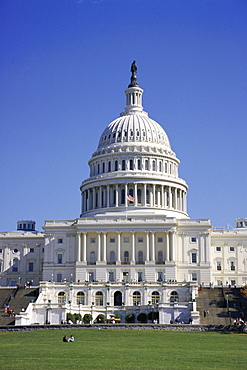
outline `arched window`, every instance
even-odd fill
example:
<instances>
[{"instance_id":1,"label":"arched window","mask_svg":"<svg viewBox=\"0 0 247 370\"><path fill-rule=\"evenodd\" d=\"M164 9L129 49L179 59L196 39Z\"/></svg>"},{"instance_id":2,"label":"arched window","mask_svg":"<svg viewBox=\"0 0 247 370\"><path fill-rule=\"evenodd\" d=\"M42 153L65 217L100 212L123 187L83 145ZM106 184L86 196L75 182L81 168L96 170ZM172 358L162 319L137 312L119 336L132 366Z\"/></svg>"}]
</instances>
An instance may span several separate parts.
<instances>
[{"instance_id":1,"label":"arched window","mask_svg":"<svg viewBox=\"0 0 247 370\"><path fill-rule=\"evenodd\" d=\"M123 171L126 170L126 164L125 160L122 160L122 169Z\"/></svg>"},{"instance_id":2,"label":"arched window","mask_svg":"<svg viewBox=\"0 0 247 370\"><path fill-rule=\"evenodd\" d=\"M18 272L19 266L19 260L16 258L13 259L12 272Z\"/></svg>"},{"instance_id":3,"label":"arched window","mask_svg":"<svg viewBox=\"0 0 247 370\"><path fill-rule=\"evenodd\" d=\"M113 195L113 205L116 205L116 191L114 188Z\"/></svg>"},{"instance_id":4,"label":"arched window","mask_svg":"<svg viewBox=\"0 0 247 370\"><path fill-rule=\"evenodd\" d=\"M141 159L138 159L138 170L141 170Z\"/></svg>"},{"instance_id":5,"label":"arched window","mask_svg":"<svg viewBox=\"0 0 247 370\"><path fill-rule=\"evenodd\" d=\"M105 170L105 162L103 162L102 171L104 174Z\"/></svg>"},{"instance_id":6,"label":"arched window","mask_svg":"<svg viewBox=\"0 0 247 370\"><path fill-rule=\"evenodd\" d=\"M66 301L66 296L65 292L59 292L58 295L58 304L64 304Z\"/></svg>"},{"instance_id":7,"label":"arched window","mask_svg":"<svg viewBox=\"0 0 247 370\"><path fill-rule=\"evenodd\" d=\"M137 203L140 204L141 204L141 189L137 189Z\"/></svg>"},{"instance_id":8,"label":"arched window","mask_svg":"<svg viewBox=\"0 0 247 370\"><path fill-rule=\"evenodd\" d=\"M121 204L125 204L125 189L121 189Z\"/></svg>"},{"instance_id":9,"label":"arched window","mask_svg":"<svg viewBox=\"0 0 247 370\"><path fill-rule=\"evenodd\" d=\"M146 161L145 159L145 170L147 170L149 169L148 166L149 168L148 164L149 164L147 159Z\"/></svg>"},{"instance_id":10,"label":"arched window","mask_svg":"<svg viewBox=\"0 0 247 370\"><path fill-rule=\"evenodd\" d=\"M98 164L98 175L100 172L100 164Z\"/></svg>"},{"instance_id":11,"label":"arched window","mask_svg":"<svg viewBox=\"0 0 247 370\"><path fill-rule=\"evenodd\" d=\"M172 291L170 295L170 302L174 303L177 302L178 302L179 298L179 296L177 292L176 291Z\"/></svg>"},{"instance_id":12,"label":"arched window","mask_svg":"<svg viewBox=\"0 0 247 370\"><path fill-rule=\"evenodd\" d=\"M129 263L129 253L130 252L126 251L124 253L124 263L127 264Z\"/></svg>"},{"instance_id":13,"label":"arched window","mask_svg":"<svg viewBox=\"0 0 247 370\"><path fill-rule=\"evenodd\" d=\"M93 250L90 254L90 264L95 264L96 262L95 257L95 253Z\"/></svg>"},{"instance_id":14,"label":"arched window","mask_svg":"<svg viewBox=\"0 0 247 370\"><path fill-rule=\"evenodd\" d=\"M139 251L138 254L138 263L141 264L143 263L143 251Z\"/></svg>"},{"instance_id":15,"label":"arched window","mask_svg":"<svg viewBox=\"0 0 247 370\"><path fill-rule=\"evenodd\" d=\"M160 300L160 296L159 292L155 291L153 291L151 296L151 300L152 304L158 304Z\"/></svg>"},{"instance_id":16,"label":"arched window","mask_svg":"<svg viewBox=\"0 0 247 370\"><path fill-rule=\"evenodd\" d=\"M115 253L116 252L112 251L110 253L110 263L113 264L116 262L115 257Z\"/></svg>"},{"instance_id":17,"label":"arched window","mask_svg":"<svg viewBox=\"0 0 247 370\"><path fill-rule=\"evenodd\" d=\"M133 162L132 158L129 162L129 168L130 170L134 170Z\"/></svg>"},{"instance_id":18,"label":"arched window","mask_svg":"<svg viewBox=\"0 0 247 370\"><path fill-rule=\"evenodd\" d=\"M163 252L162 251L158 251L158 263L161 264L163 263Z\"/></svg>"},{"instance_id":19,"label":"arched window","mask_svg":"<svg viewBox=\"0 0 247 370\"><path fill-rule=\"evenodd\" d=\"M160 160L159 165L159 171L162 172L162 162Z\"/></svg>"},{"instance_id":20,"label":"arched window","mask_svg":"<svg viewBox=\"0 0 247 370\"><path fill-rule=\"evenodd\" d=\"M141 304L141 296L140 292L136 291L133 293L133 305L136 306Z\"/></svg>"},{"instance_id":21,"label":"arched window","mask_svg":"<svg viewBox=\"0 0 247 370\"><path fill-rule=\"evenodd\" d=\"M103 306L103 293L101 291L97 291L99 292L96 292L95 297L95 305L98 306Z\"/></svg>"},{"instance_id":22,"label":"arched window","mask_svg":"<svg viewBox=\"0 0 247 370\"><path fill-rule=\"evenodd\" d=\"M149 204L150 204L150 194L149 189L146 189L146 203Z\"/></svg>"},{"instance_id":23,"label":"arched window","mask_svg":"<svg viewBox=\"0 0 247 370\"><path fill-rule=\"evenodd\" d=\"M153 171L156 171L156 164L155 160L153 160L152 167Z\"/></svg>"},{"instance_id":24,"label":"arched window","mask_svg":"<svg viewBox=\"0 0 247 370\"><path fill-rule=\"evenodd\" d=\"M115 160L115 171L118 171L118 162L119 161Z\"/></svg>"},{"instance_id":25,"label":"arched window","mask_svg":"<svg viewBox=\"0 0 247 370\"><path fill-rule=\"evenodd\" d=\"M85 296L84 292L80 291L81 292L78 292L76 297L77 305L85 305Z\"/></svg>"},{"instance_id":26,"label":"arched window","mask_svg":"<svg viewBox=\"0 0 247 370\"><path fill-rule=\"evenodd\" d=\"M111 172L111 162L109 160L108 165L108 172Z\"/></svg>"},{"instance_id":27,"label":"arched window","mask_svg":"<svg viewBox=\"0 0 247 370\"><path fill-rule=\"evenodd\" d=\"M130 194L133 198L134 193L133 188L130 188L129 191L129 196Z\"/></svg>"}]
</instances>

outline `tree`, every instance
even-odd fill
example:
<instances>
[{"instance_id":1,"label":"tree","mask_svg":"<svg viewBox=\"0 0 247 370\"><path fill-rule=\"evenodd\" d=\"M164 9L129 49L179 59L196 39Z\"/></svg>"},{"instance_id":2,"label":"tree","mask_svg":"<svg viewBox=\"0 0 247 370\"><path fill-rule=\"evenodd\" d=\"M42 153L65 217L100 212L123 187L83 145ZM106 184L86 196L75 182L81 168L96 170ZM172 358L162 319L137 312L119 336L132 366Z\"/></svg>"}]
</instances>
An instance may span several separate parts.
<instances>
[{"instance_id":1,"label":"tree","mask_svg":"<svg viewBox=\"0 0 247 370\"><path fill-rule=\"evenodd\" d=\"M89 324L92 320L93 319L91 314L85 314L83 318L83 322L86 324Z\"/></svg>"},{"instance_id":2,"label":"tree","mask_svg":"<svg viewBox=\"0 0 247 370\"><path fill-rule=\"evenodd\" d=\"M71 313L67 313L66 318L67 318L67 322L71 321L74 322L75 321L74 316L75 315Z\"/></svg>"},{"instance_id":3,"label":"tree","mask_svg":"<svg viewBox=\"0 0 247 370\"><path fill-rule=\"evenodd\" d=\"M96 319L97 323L104 323L105 321L105 315L103 314L99 314Z\"/></svg>"},{"instance_id":4,"label":"tree","mask_svg":"<svg viewBox=\"0 0 247 370\"><path fill-rule=\"evenodd\" d=\"M129 323L134 323L135 322L135 318L134 314L130 313L129 312L126 316L126 322Z\"/></svg>"},{"instance_id":5,"label":"tree","mask_svg":"<svg viewBox=\"0 0 247 370\"><path fill-rule=\"evenodd\" d=\"M142 323L147 323L147 315L145 313L141 313L137 316L137 320Z\"/></svg>"},{"instance_id":6,"label":"tree","mask_svg":"<svg viewBox=\"0 0 247 370\"><path fill-rule=\"evenodd\" d=\"M82 319L82 317L80 313L75 313L74 316L74 321L76 322L77 321L81 321Z\"/></svg>"}]
</instances>

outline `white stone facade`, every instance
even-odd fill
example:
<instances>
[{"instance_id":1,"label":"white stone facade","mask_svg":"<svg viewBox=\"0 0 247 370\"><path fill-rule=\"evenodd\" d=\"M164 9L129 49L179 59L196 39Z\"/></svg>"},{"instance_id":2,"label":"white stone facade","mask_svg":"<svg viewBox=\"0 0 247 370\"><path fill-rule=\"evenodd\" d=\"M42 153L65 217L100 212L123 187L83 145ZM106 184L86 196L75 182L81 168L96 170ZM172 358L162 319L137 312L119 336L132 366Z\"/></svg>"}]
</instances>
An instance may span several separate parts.
<instances>
[{"instance_id":1,"label":"white stone facade","mask_svg":"<svg viewBox=\"0 0 247 370\"><path fill-rule=\"evenodd\" d=\"M187 213L187 183L178 176L179 161L172 150L166 133L158 123L150 119L142 107L142 90L137 84L126 89L126 108L119 118L110 123L101 135L97 149L89 161L90 177L82 182L81 187L82 202L80 219L58 221L46 221L42 232L33 231L34 223L30 222L31 230L27 230L22 226L27 226L28 221L18 222L18 231L0 234L0 263L1 285L6 286L33 281L34 286L40 284L40 294L36 302L30 304L26 312L17 318L17 323L26 324L49 321L56 324L66 319L66 312L92 313L94 320L100 312L104 314L120 313L124 321L126 313L133 313L136 319L139 313L145 313L150 318L150 312L159 312L159 323L166 323L176 319L187 322L191 316L195 324L200 320L196 307L197 288L199 284L209 285L234 284L240 286L247 283L247 219L238 219L236 229L224 230L213 230L209 219L190 219Z\"/></svg>"}]
</instances>

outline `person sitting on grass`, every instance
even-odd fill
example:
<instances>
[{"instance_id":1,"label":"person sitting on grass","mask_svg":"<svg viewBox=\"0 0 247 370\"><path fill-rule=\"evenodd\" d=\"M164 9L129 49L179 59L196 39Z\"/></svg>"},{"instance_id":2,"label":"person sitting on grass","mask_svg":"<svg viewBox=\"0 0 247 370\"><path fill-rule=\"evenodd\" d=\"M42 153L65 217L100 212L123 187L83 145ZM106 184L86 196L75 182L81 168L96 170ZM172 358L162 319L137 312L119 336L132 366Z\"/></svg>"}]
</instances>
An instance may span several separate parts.
<instances>
[{"instance_id":1,"label":"person sitting on grass","mask_svg":"<svg viewBox=\"0 0 247 370\"><path fill-rule=\"evenodd\" d=\"M68 342L66 334L63 338L63 342Z\"/></svg>"},{"instance_id":2,"label":"person sitting on grass","mask_svg":"<svg viewBox=\"0 0 247 370\"><path fill-rule=\"evenodd\" d=\"M68 342L74 342L74 338L72 334L68 340Z\"/></svg>"}]
</instances>

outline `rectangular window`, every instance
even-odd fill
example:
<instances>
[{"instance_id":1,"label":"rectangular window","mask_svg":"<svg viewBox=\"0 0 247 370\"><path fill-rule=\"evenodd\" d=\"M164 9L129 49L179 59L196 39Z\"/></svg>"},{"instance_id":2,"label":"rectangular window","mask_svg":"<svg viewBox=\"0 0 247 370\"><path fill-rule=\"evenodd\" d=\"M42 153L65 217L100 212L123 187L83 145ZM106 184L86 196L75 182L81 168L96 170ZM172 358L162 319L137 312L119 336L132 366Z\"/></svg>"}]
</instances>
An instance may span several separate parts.
<instances>
[{"instance_id":1,"label":"rectangular window","mask_svg":"<svg viewBox=\"0 0 247 370\"><path fill-rule=\"evenodd\" d=\"M62 238L58 238L58 244L62 244L63 243L63 239Z\"/></svg>"},{"instance_id":2,"label":"rectangular window","mask_svg":"<svg viewBox=\"0 0 247 370\"><path fill-rule=\"evenodd\" d=\"M125 237L124 239L124 243L129 243L129 238Z\"/></svg>"},{"instance_id":3,"label":"rectangular window","mask_svg":"<svg viewBox=\"0 0 247 370\"><path fill-rule=\"evenodd\" d=\"M216 247L216 251L221 251L221 247Z\"/></svg>"},{"instance_id":4,"label":"rectangular window","mask_svg":"<svg viewBox=\"0 0 247 370\"><path fill-rule=\"evenodd\" d=\"M95 238L91 238L90 241L90 243L95 243L96 241L96 239Z\"/></svg>"},{"instance_id":5,"label":"rectangular window","mask_svg":"<svg viewBox=\"0 0 247 370\"><path fill-rule=\"evenodd\" d=\"M2 253L2 249L0 249L0 253Z\"/></svg>"},{"instance_id":6,"label":"rectangular window","mask_svg":"<svg viewBox=\"0 0 247 370\"><path fill-rule=\"evenodd\" d=\"M61 282L62 280L62 275L63 274L59 273L57 275L57 282Z\"/></svg>"},{"instance_id":7,"label":"rectangular window","mask_svg":"<svg viewBox=\"0 0 247 370\"><path fill-rule=\"evenodd\" d=\"M58 262L56 263L61 264L62 264L62 259L63 255L62 254L58 254L57 256L57 260Z\"/></svg>"},{"instance_id":8,"label":"rectangular window","mask_svg":"<svg viewBox=\"0 0 247 370\"><path fill-rule=\"evenodd\" d=\"M115 243L115 238L110 238L110 243Z\"/></svg>"},{"instance_id":9,"label":"rectangular window","mask_svg":"<svg viewBox=\"0 0 247 370\"><path fill-rule=\"evenodd\" d=\"M94 280L94 272L89 272L89 282L93 282Z\"/></svg>"},{"instance_id":10,"label":"rectangular window","mask_svg":"<svg viewBox=\"0 0 247 370\"><path fill-rule=\"evenodd\" d=\"M143 280L143 273L142 272L138 272L138 282L142 282Z\"/></svg>"},{"instance_id":11,"label":"rectangular window","mask_svg":"<svg viewBox=\"0 0 247 370\"><path fill-rule=\"evenodd\" d=\"M191 237L191 243L196 243L197 239L196 237Z\"/></svg>"},{"instance_id":12,"label":"rectangular window","mask_svg":"<svg viewBox=\"0 0 247 370\"><path fill-rule=\"evenodd\" d=\"M110 282L114 281L114 272L109 272L108 279Z\"/></svg>"},{"instance_id":13,"label":"rectangular window","mask_svg":"<svg viewBox=\"0 0 247 370\"><path fill-rule=\"evenodd\" d=\"M192 253L191 255L191 259L192 263L197 263L197 254L196 253Z\"/></svg>"},{"instance_id":14,"label":"rectangular window","mask_svg":"<svg viewBox=\"0 0 247 370\"><path fill-rule=\"evenodd\" d=\"M197 273L192 273L192 281L197 281Z\"/></svg>"},{"instance_id":15,"label":"rectangular window","mask_svg":"<svg viewBox=\"0 0 247 370\"><path fill-rule=\"evenodd\" d=\"M141 237L138 238L138 243L143 243L143 238Z\"/></svg>"},{"instance_id":16,"label":"rectangular window","mask_svg":"<svg viewBox=\"0 0 247 370\"><path fill-rule=\"evenodd\" d=\"M30 248L30 253L34 253L34 248Z\"/></svg>"},{"instance_id":17,"label":"rectangular window","mask_svg":"<svg viewBox=\"0 0 247 370\"><path fill-rule=\"evenodd\" d=\"M236 250L235 249L234 247L230 247L230 250L231 252Z\"/></svg>"},{"instance_id":18,"label":"rectangular window","mask_svg":"<svg viewBox=\"0 0 247 370\"><path fill-rule=\"evenodd\" d=\"M42 248L42 253L44 253L44 248Z\"/></svg>"},{"instance_id":19,"label":"rectangular window","mask_svg":"<svg viewBox=\"0 0 247 370\"><path fill-rule=\"evenodd\" d=\"M158 243L163 242L163 238L162 237L158 237L158 242L160 242Z\"/></svg>"},{"instance_id":20,"label":"rectangular window","mask_svg":"<svg viewBox=\"0 0 247 370\"><path fill-rule=\"evenodd\" d=\"M231 280L231 285L234 286L235 286L236 282L235 280Z\"/></svg>"},{"instance_id":21,"label":"rectangular window","mask_svg":"<svg viewBox=\"0 0 247 370\"><path fill-rule=\"evenodd\" d=\"M29 262L28 270L29 272L33 272L34 268L34 266L33 262Z\"/></svg>"},{"instance_id":22,"label":"rectangular window","mask_svg":"<svg viewBox=\"0 0 247 370\"><path fill-rule=\"evenodd\" d=\"M231 271L235 271L235 265L233 261L231 261L231 267L230 265Z\"/></svg>"},{"instance_id":23,"label":"rectangular window","mask_svg":"<svg viewBox=\"0 0 247 370\"><path fill-rule=\"evenodd\" d=\"M158 272L157 275L157 280L161 282L162 280L163 282L163 272L161 271L162 272Z\"/></svg>"},{"instance_id":24,"label":"rectangular window","mask_svg":"<svg viewBox=\"0 0 247 370\"><path fill-rule=\"evenodd\" d=\"M221 262L217 262L217 271L221 271Z\"/></svg>"}]
</instances>

